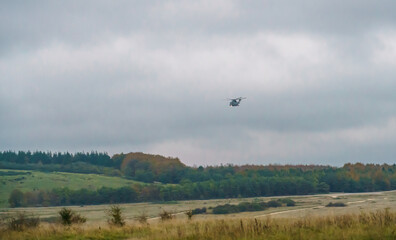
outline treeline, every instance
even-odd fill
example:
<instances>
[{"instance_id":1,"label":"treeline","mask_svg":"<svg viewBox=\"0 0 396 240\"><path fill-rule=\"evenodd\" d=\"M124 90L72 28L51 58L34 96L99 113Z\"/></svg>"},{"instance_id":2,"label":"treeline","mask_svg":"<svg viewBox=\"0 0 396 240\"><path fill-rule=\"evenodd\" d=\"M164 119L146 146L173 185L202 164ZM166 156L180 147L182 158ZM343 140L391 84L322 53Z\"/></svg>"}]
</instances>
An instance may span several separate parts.
<instances>
[{"instance_id":1,"label":"treeline","mask_svg":"<svg viewBox=\"0 0 396 240\"><path fill-rule=\"evenodd\" d=\"M87 153L61 153L41 152L5 151L0 153L0 168L48 171L60 171L82 173L95 173L116 176L120 176L148 183L159 182L163 183L182 184L188 182L218 181L248 177L253 179L263 177L271 177L290 178L299 177L316 185L323 182L329 186L329 191L338 192L342 191L351 192L359 192L396 189L396 164L391 165L383 164L347 164L339 168L327 166L307 165L270 165L266 166L258 165L232 166L234 165L199 167L187 167L176 158L172 158L155 155L140 153L117 154L111 157L106 153L91 152Z\"/></svg>"},{"instance_id":2,"label":"treeline","mask_svg":"<svg viewBox=\"0 0 396 240\"><path fill-rule=\"evenodd\" d=\"M25 192L18 199L18 203L22 206L51 205L71 205L130 202L183 200L221 198L273 196L284 195L297 195L334 192L364 192L392 190L396 189L396 164L391 165L383 164L346 164L342 167L319 166L311 165L305 166L255 165L235 166L231 165L202 167L188 167L181 163L179 159L140 153L118 154L110 158L106 153L99 153L95 152L70 154L69 153L17 152L0 152L0 168L5 165L20 166L33 170L72 171L88 173L104 173L110 175L120 176L148 183L136 185L132 187L117 189L104 188L96 190L83 190L74 191L67 189L57 189L50 191Z\"/></svg>"},{"instance_id":3,"label":"treeline","mask_svg":"<svg viewBox=\"0 0 396 240\"><path fill-rule=\"evenodd\" d=\"M329 183L310 181L300 177L256 177L240 176L235 178L226 179L218 181L190 182L186 181L180 184L150 184L144 185L140 184L136 184L130 187L125 187L117 189L107 188L103 187L97 190L79 189L81 190L71 190L66 188L54 189L50 191L33 191L23 193L17 190L18 194L12 193L9 200L10 206L14 207L29 206L49 206L72 205L102 204L109 203L133 203L138 202L161 201L187 200L202 199L225 198L248 197L295 195L322 193L328 193L330 189ZM346 184L342 178L338 184L351 190L351 186L359 187L353 190L364 189L365 185L361 186L360 183ZM380 184L374 185L372 190L377 191L388 190L392 188ZM396 188L396 181L394 181L392 187Z\"/></svg>"},{"instance_id":4,"label":"treeline","mask_svg":"<svg viewBox=\"0 0 396 240\"><path fill-rule=\"evenodd\" d=\"M244 178L216 181L210 181L172 185L151 184L147 185L135 185L131 187L124 187L116 189L103 187L97 190L79 189L81 190L71 190L67 188L59 188L49 191L39 190L22 193L18 190L13 191L10 196L9 201L11 207L38 206L86 205L96 204L125 203L156 201L190 200L199 199L224 198L269 196L294 195L320 193L326 193L330 190L328 184L323 182L317 184L300 178L294 178L264 177L253 179L244 176ZM375 191L387 190L389 189L374 188Z\"/></svg>"},{"instance_id":5,"label":"treeline","mask_svg":"<svg viewBox=\"0 0 396 240\"><path fill-rule=\"evenodd\" d=\"M363 164L359 163L353 164L347 164L340 168L327 166L307 165L270 165L266 166L258 165L232 166L234 165L199 167L187 167L176 158L167 158L163 156L139 153L117 154L111 157L106 153L91 152L87 153L56 153L36 151L37 152L23 151L16 152L10 151L0 152L0 168L48 171L60 171L84 173L96 173L117 176L121 176L148 183L158 182L178 184L186 182L193 182L216 181L232 179L237 179L241 177L257 178L262 177L300 177L316 184L323 182L328 185L330 191L339 191L356 192L394 189L396 180L396 165Z\"/></svg>"},{"instance_id":6,"label":"treeline","mask_svg":"<svg viewBox=\"0 0 396 240\"><path fill-rule=\"evenodd\" d=\"M305 194L320 192L326 193L329 189L323 188L322 184L315 185L314 183L297 178L282 178L274 177L268 178L264 177L253 180L247 177L242 178L218 181L209 181L194 183L187 183L175 185L170 185L154 184L146 185L136 184L131 187L124 187L117 189L103 187L97 190L79 189L81 190L71 190L67 188L58 188L48 191L39 190L26 192L24 193L18 190L14 190L11 194L9 200L10 207L42 206L83 205L92 204L149 202L152 201L163 201L186 200L204 199L221 198L252 197L282 195Z\"/></svg>"},{"instance_id":7,"label":"treeline","mask_svg":"<svg viewBox=\"0 0 396 240\"><path fill-rule=\"evenodd\" d=\"M26 170L32 170L46 172L68 172L72 173L95 174L100 174L110 176L124 176L120 170L110 167L105 167L82 162L77 162L65 165L57 164L45 164L47 165L39 164L22 164L7 162L0 162L0 169Z\"/></svg>"},{"instance_id":8,"label":"treeline","mask_svg":"<svg viewBox=\"0 0 396 240\"><path fill-rule=\"evenodd\" d=\"M19 152L11 151L4 151L0 153L0 162L7 162L19 164L42 164L47 165L52 164L67 165L78 162L82 162L95 165L110 167L116 167L120 165L120 162L114 162L111 158L107 153L103 153L94 151L85 153L83 152L78 152L74 154L67 152L63 153L59 152L54 153L50 152L36 151L33 152L29 151L17 151Z\"/></svg>"},{"instance_id":9,"label":"treeline","mask_svg":"<svg viewBox=\"0 0 396 240\"><path fill-rule=\"evenodd\" d=\"M94 151L90 152L84 152L70 153L34 151L17 151L0 151L0 168L5 169L33 170L44 171L57 171L77 173L86 173L103 174L113 176L121 176L140 181L150 183L157 181L167 183L179 183L188 168L176 158L168 158L158 155L140 153L116 154L111 157L106 153L98 152Z\"/></svg>"},{"instance_id":10,"label":"treeline","mask_svg":"<svg viewBox=\"0 0 396 240\"><path fill-rule=\"evenodd\" d=\"M124 187L116 189L112 188L103 187L97 190L89 190L84 188L79 190L71 190L67 188L58 188L48 191L41 190L29 191L24 193L19 190L13 190L11 193L8 201L11 207L44 206L54 206L77 205L89 205L113 203L127 203L138 202L137 192L132 187Z\"/></svg>"}]
</instances>

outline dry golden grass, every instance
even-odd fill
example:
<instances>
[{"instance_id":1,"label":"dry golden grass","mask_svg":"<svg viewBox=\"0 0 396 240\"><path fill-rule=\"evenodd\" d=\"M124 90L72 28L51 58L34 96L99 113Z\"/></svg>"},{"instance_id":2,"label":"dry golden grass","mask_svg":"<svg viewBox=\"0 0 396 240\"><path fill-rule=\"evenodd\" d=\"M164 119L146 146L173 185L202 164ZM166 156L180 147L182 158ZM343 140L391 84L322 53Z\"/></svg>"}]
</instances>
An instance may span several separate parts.
<instances>
[{"instance_id":1,"label":"dry golden grass","mask_svg":"<svg viewBox=\"0 0 396 240\"><path fill-rule=\"evenodd\" d=\"M332 216L316 217L308 217L297 219L290 219L280 218L276 219L266 218L257 219L253 218L248 219L236 218L213 219L207 220L173 220L148 224L138 224L140 223L129 224L123 227L98 227L91 226L83 227L79 226L65 227L54 224L45 225L35 229L29 229L21 232L8 230L3 228L0 233L0 239L6 240L33 239L170 239L214 239L218 240L241 239L361 239L396 239L396 212L392 212L388 209L371 212L363 212L359 214L349 214Z\"/></svg>"}]
</instances>

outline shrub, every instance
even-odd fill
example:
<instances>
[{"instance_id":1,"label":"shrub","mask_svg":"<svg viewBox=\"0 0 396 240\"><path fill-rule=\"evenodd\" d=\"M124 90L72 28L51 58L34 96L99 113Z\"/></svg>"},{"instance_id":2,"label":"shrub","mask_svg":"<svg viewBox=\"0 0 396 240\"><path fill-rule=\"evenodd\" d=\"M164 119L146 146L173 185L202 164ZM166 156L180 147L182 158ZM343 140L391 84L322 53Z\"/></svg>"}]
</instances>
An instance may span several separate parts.
<instances>
[{"instance_id":1,"label":"shrub","mask_svg":"<svg viewBox=\"0 0 396 240\"><path fill-rule=\"evenodd\" d=\"M164 210L162 211L164 212L160 213L160 217L162 221L171 220L173 217L172 213Z\"/></svg>"},{"instance_id":2,"label":"shrub","mask_svg":"<svg viewBox=\"0 0 396 240\"><path fill-rule=\"evenodd\" d=\"M284 199L279 199L277 200L283 203L287 205L285 206L294 206L296 205L295 201L291 200L293 199L287 198L282 198Z\"/></svg>"},{"instance_id":3,"label":"shrub","mask_svg":"<svg viewBox=\"0 0 396 240\"><path fill-rule=\"evenodd\" d=\"M59 212L59 214L61 218L61 223L64 225L79 224L84 223L86 222L86 218L75 212L69 208L62 208Z\"/></svg>"},{"instance_id":4,"label":"shrub","mask_svg":"<svg viewBox=\"0 0 396 240\"><path fill-rule=\"evenodd\" d=\"M39 226L40 222L40 221L39 217L31 216L29 218L25 212L19 212L14 215L8 216L7 216L5 220L7 228L10 230L17 231L22 231L28 228L34 228Z\"/></svg>"},{"instance_id":5,"label":"shrub","mask_svg":"<svg viewBox=\"0 0 396 240\"><path fill-rule=\"evenodd\" d=\"M202 207L204 208L197 208L193 210L192 211L193 216L194 215L206 213L207 210L206 207Z\"/></svg>"},{"instance_id":6,"label":"shrub","mask_svg":"<svg viewBox=\"0 0 396 240\"><path fill-rule=\"evenodd\" d=\"M348 206L344 203L342 202L337 202L333 203L331 202L327 204L326 207L343 207Z\"/></svg>"},{"instance_id":7,"label":"shrub","mask_svg":"<svg viewBox=\"0 0 396 240\"><path fill-rule=\"evenodd\" d=\"M238 208L238 206L234 205L226 204L224 205L220 205L213 208L213 213L216 214L224 214L235 213L240 212Z\"/></svg>"},{"instance_id":8,"label":"shrub","mask_svg":"<svg viewBox=\"0 0 396 240\"><path fill-rule=\"evenodd\" d=\"M186 211L185 213L187 216L189 220L191 220L193 215L193 211L191 210Z\"/></svg>"},{"instance_id":9,"label":"shrub","mask_svg":"<svg viewBox=\"0 0 396 240\"><path fill-rule=\"evenodd\" d=\"M272 200L268 202L267 201L267 206L270 207L278 207L282 206L282 203L280 201L276 200Z\"/></svg>"},{"instance_id":10,"label":"shrub","mask_svg":"<svg viewBox=\"0 0 396 240\"><path fill-rule=\"evenodd\" d=\"M270 207L278 207L282 206L282 202L279 200L272 200L268 202L259 202L255 201L251 203L247 202L242 202L237 205L233 205L227 204L223 205L219 205L213 208L213 214L225 214L242 212L249 211L262 211ZM294 201L290 200L291 201L294 203Z\"/></svg>"},{"instance_id":11,"label":"shrub","mask_svg":"<svg viewBox=\"0 0 396 240\"><path fill-rule=\"evenodd\" d=\"M114 205L109 208L111 209L106 210L105 213L107 214L108 218L108 222L110 225L121 226L121 227L125 225L125 222L124 217L122 214L122 210L118 205Z\"/></svg>"},{"instance_id":12,"label":"shrub","mask_svg":"<svg viewBox=\"0 0 396 240\"><path fill-rule=\"evenodd\" d=\"M137 219L140 223L145 224L147 223L147 219L148 219L147 215L143 212L143 213L136 217L136 221Z\"/></svg>"}]
</instances>

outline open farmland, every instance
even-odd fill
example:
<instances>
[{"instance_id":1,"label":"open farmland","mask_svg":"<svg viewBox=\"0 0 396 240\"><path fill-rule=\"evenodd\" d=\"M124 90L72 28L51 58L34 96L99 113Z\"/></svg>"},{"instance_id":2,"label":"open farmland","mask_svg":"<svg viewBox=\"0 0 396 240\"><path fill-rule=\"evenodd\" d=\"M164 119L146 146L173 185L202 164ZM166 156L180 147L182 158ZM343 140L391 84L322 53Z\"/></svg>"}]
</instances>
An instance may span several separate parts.
<instances>
[{"instance_id":1,"label":"open farmland","mask_svg":"<svg viewBox=\"0 0 396 240\"><path fill-rule=\"evenodd\" d=\"M348 214L357 214L363 211L373 211L385 209L385 208L396 209L396 191L390 191L386 192L362 193L336 193L315 195L297 196L287 196L296 202L296 206L290 207L269 208L265 211L247 212L232 214L217 215L213 214L201 214L193 216L194 219L213 219L236 218L294 218L296 219L308 216L320 216ZM176 218L181 219L186 219L185 211L193 209L206 207L210 213L210 207L225 204L237 204L241 202L266 201L286 197L264 197L260 198L247 198L225 199L203 200L183 201L164 203L144 203L120 204L127 222L133 225L137 216L144 214L148 216L150 222L155 222L159 220L158 216L164 210L174 213ZM73 206L69 207L87 218L87 225L106 225L106 216L104 210L109 209L110 205L94 205L90 206ZM0 210L1 215L23 211L39 216L45 221L45 219L53 219L58 216L57 213L63 207L41 207L37 208L4 208ZM341 202L347 205L344 207L324 207L330 202Z\"/></svg>"},{"instance_id":2,"label":"open farmland","mask_svg":"<svg viewBox=\"0 0 396 240\"><path fill-rule=\"evenodd\" d=\"M26 191L41 190L49 190L56 188L66 187L73 190L84 188L91 189L96 189L102 187L110 187L117 188L130 185L138 182L119 177L113 177L94 174L64 173L66 172L47 172L19 170L6 170L0 169L0 174L2 174L0 178L0 208L8 207L8 198L13 189L18 189L24 192Z\"/></svg>"},{"instance_id":3,"label":"open farmland","mask_svg":"<svg viewBox=\"0 0 396 240\"><path fill-rule=\"evenodd\" d=\"M189 221L183 211L198 207L211 207L226 203L235 204L244 201L270 200L275 198L185 201L159 204L155 203L123 204L121 206L127 221L125 227L109 227L105 219L104 209L109 209L109 205L70 207L87 218L87 224L67 227L52 223L44 223L39 227L20 232L7 230L0 231L0 238L17 240L22 239L214 239L314 239L395 239L396 235L395 229L396 221L396 191L385 192L349 194L333 194L302 196L293 196L292 199L296 201L297 205L293 207L271 208L265 211L223 215L205 214L193 216L193 220ZM25 211L41 217L44 221L50 219L54 220L61 207L2 209L1 216L21 211ZM161 221L158 214L164 210L174 212L174 220ZM149 216L148 224L143 224L136 221L135 217L144 212ZM324 207L330 202L340 202L345 203L346 207Z\"/></svg>"}]
</instances>

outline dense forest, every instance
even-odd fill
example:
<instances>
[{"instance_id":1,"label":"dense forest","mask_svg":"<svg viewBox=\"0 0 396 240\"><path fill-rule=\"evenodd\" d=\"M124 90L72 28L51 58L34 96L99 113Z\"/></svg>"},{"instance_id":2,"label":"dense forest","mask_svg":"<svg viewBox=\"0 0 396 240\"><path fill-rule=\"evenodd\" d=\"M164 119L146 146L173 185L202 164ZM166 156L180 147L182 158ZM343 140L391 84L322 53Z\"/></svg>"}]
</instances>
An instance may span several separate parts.
<instances>
[{"instance_id":1,"label":"dense forest","mask_svg":"<svg viewBox=\"0 0 396 240\"><path fill-rule=\"evenodd\" d=\"M264 166L260 165L189 167L181 163L179 159L140 153L118 154L111 157L106 153L93 152L72 154L68 153L34 152L18 152L6 151L0 153L0 168L7 169L22 169L46 171L63 171L83 173L96 173L112 175L128 178L147 183L134 185L117 189L108 188L71 190L66 188L56 188L50 191L37 190L23 193L16 189L11 195L9 203L11 207L28 206L43 206L92 204L182 200L220 198L247 197L293 195L334 192L361 192L391 190L396 189L396 164L391 165L367 164L346 164L342 167L321 166L313 165L272 165Z\"/></svg>"}]
</instances>

